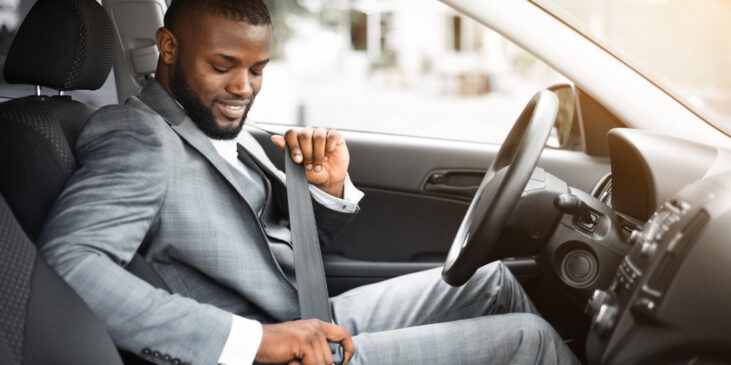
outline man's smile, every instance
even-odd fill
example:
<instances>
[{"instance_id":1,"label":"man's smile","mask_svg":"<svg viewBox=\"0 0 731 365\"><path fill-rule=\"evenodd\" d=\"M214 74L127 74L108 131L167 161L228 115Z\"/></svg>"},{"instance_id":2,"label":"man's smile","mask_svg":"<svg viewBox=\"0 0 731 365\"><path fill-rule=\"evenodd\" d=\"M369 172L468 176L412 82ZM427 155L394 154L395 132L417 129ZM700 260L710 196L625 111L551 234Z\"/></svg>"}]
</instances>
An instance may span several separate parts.
<instances>
[{"instance_id":1,"label":"man's smile","mask_svg":"<svg viewBox=\"0 0 731 365\"><path fill-rule=\"evenodd\" d=\"M218 109L227 119L234 120L242 118L247 109L250 104L250 99L245 100L233 101L216 101L215 104Z\"/></svg>"}]
</instances>

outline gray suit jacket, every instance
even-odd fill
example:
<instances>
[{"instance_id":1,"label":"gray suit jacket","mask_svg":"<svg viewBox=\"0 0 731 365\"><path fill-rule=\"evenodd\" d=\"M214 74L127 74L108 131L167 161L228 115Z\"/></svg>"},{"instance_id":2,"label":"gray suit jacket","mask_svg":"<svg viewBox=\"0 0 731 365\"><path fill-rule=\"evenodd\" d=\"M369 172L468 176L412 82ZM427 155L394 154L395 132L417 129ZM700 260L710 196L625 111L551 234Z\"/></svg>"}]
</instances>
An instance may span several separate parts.
<instances>
[{"instance_id":1,"label":"gray suit jacket","mask_svg":"<svg viewBox=\"0 0 731 365\"><path fill-rule=\"evenodd\" d=\"M72 286L106 325L119 347L136 353L156 351L195 365L216 363L230 330L232 313L264 322L282 322L298 317L298 300L293 278L293 259L289 236L283 174L268 160L261 147L248 133L243 132L241 142L251 159L243 159L253 168L263 172L268 187L264 199L259 199L250 181L228 164L169 94L154 79L146 85L138 97L132 97L123 105L105 107L96 112L86 124L77 144L78 169L57 201L39 238L42 255ZM142 253L175 294L154 287L123 270L143 241ZM332 211L314 203L321 241L329 242L354 215Z\"/></svg>"}]
</instances>

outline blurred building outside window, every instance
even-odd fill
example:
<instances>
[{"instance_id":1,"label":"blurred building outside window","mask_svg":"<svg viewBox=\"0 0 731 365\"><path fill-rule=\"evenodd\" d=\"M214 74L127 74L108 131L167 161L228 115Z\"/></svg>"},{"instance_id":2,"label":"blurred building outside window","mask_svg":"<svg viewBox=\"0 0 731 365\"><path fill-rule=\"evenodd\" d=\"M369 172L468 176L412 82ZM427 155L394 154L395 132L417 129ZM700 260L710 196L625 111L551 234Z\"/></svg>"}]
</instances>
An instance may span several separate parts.
<instances>
[{"instance_id":1,"label":"blurred building outside window","mask_svg":"<svg viewBox=\"0 0 731 365\"><path fill-rule=\"evenodd\" d=\"M351 130L481 142L501 143L521 111L536 91L567 80L531 55L485 27L456 13L441 3L434 1L406 0L294 0L286 2L297 6L299 11L284 9L274 0L268 2L274 13L281 11L286 14L273 14L276 53L264 73L264 84L249 114L248 123L269 123L291 125L311 125ZM277 37L278 28L287 28L288 37Z\"/></svg>"}]
</instances>

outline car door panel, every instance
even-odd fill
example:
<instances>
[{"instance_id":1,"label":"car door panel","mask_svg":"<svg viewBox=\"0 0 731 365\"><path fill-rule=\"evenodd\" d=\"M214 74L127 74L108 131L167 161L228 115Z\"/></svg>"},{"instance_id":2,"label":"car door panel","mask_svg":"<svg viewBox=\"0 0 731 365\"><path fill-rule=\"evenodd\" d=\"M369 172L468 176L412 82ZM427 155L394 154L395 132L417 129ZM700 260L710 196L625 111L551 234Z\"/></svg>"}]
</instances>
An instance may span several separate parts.
<instances>
[{"instance_id":1,"label":"car door panel","mask_svg":"<svg viewBox=\"0 0 731 365\"><path fill-rule=\"evenodd\" d=\"M349 171L352 182L366 194L360 203L361 211L333 243L323 249L325 268L332 294L349 288L441 265L476 187L498 149L498 145L343 131L351 156ZM581 152L546 149L539 163L543 168L581 190L590 191L596 182L610 170L607 158L591 157ZM281 150L269 141L270 132L249 126L249 131L258 139L276 165L281 167L283 160ZM520 271L520 280L528 280L536 273L530 259L516 267L514 262L509 264L511 268ZM272 132L282 133L290 127L266 124L261 126Z\"/></svg>"}]
</instances>

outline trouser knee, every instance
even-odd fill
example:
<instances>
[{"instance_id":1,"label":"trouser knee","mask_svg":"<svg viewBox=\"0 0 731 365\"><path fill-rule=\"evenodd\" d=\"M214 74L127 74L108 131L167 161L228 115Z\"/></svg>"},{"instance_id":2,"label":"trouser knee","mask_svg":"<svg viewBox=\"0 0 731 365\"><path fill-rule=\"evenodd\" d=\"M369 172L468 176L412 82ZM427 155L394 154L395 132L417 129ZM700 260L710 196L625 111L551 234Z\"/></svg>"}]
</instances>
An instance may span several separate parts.
<instances>
[{"instance_id":1,"label":"trouser knee","mask_svg":"<svg viewBox=\"0 0 731 365\"><path fill-rule=\"evenodd\" d=\"M475 290L486 294L491 303L489 308L485 314L497 314L515 312L535 312L535 309L518 281L507 266L500 261L496 261L484 266L477 270L472 280L474 280Z\"/></svg>"},{"instance_id":2,"label":"trouser knee","mask_svg":"<svg viewBox=\"0 0 731 365\"><path fill-rule=\"evenodd\" d=\"M518 322L520 327L520 330L523 334L523 338L528 342L536 344L541 344L547 341L551 341L558 337L551 325L547 323L547 321L538 315L528 313L515 314L519 318Z\"/></svg>"},{"instance_id":3,"label":"trouser knee","mask_svg":"<svg viewBox=\"0 0 731 365\"><path fill-rule=\"evenodd\" d=\"M517 351L530 358L537 359L539 364L572 363L576 360L566 346L561 338L551 325L538 315L527 313L513 314L519 328L521 339L519 347Z\"/></svg>"}]
</instances>

